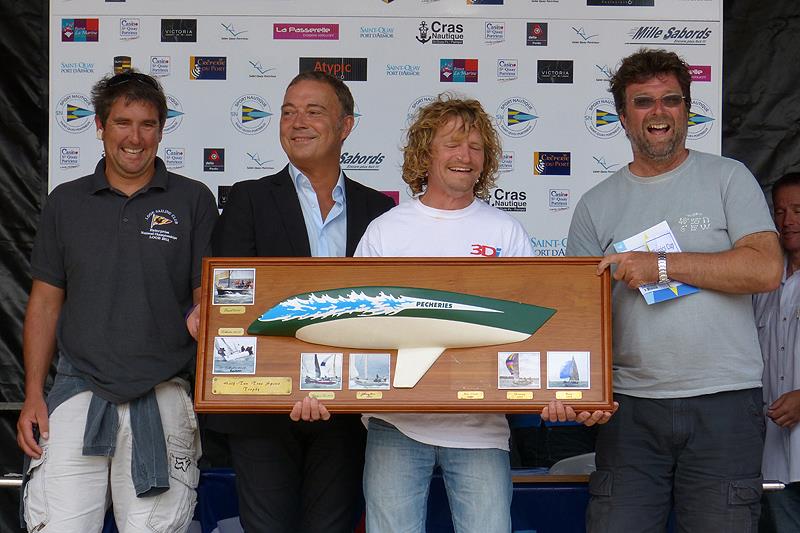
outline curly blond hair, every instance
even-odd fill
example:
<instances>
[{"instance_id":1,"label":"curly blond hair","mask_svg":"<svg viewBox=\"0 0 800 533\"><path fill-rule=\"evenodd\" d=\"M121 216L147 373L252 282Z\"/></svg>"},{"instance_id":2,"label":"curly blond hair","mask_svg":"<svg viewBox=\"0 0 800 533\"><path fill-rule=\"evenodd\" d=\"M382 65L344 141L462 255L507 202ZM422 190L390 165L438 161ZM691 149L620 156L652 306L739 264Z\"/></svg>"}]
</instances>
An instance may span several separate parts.
<instances>
[{"instance_id":1,"label":"curly blond hair","mask_svg":"<svg viewBox=\"0 0 800 533\"><path fill-rule=\"evenodd\" d=\"M484 165L483 170L473 189L475 196L484 200L488 199L491 188L495 185L502 150L499 138L493 126L492 121L476 99L463 99L447 93L442 93L432 102L419 110L413 123L407 131L407 142L403 149L404 159L402 170L402 178L409 186L414 195L422 194L427 186L429 169L431 160L431 145L438 129L455 117L463 122L464 134L468 136L472 128L476 128L481 135L484 147Z\"/></svg>"}]
</instances>

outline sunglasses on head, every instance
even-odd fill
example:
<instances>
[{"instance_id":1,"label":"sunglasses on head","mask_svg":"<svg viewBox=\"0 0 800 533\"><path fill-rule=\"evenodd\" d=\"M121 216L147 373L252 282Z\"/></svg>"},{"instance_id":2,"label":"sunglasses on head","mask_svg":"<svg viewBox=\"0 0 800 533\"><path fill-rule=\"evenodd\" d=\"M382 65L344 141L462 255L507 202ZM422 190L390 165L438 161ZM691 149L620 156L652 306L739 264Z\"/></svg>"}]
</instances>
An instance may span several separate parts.
<instances>
[{"instance_id":1,"label":"sunglasses on head","mask_svg":"<svg viewBox=\"0 0 800 533\"><path fill-rule=\"evenodd\" d=\"M663 106L669 108L674 108L680 106L685 99L684 95L676 94L668 94L660 97L656 97L645 95L633 96L632 101L633 107L640 110L645 110L653 108L657 101L661 101Z\"/></svg>"},{"instance_id":2,"label":"sunglasses on head","mask_svg":"<svg viewBox=\"0 0 800 533\"><path fill-rule=\"evenodd\" d=\"M159 87L156 81L150 76L137 72L132 72L128 71L116 75L109 79L107 86L110 88L132 82L142 83L158 91Z\"/></svg>"}]
</instances>

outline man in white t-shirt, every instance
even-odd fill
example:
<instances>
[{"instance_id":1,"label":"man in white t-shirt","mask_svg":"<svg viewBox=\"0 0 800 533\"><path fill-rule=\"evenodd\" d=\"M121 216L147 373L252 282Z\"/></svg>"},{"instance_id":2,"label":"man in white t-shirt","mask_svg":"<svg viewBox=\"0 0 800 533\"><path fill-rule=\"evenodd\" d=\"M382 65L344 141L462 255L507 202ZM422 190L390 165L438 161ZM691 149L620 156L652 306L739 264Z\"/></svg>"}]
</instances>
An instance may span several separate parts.
<instances>
[{"instance_id":1,"label":"man in white t-shirt","mask_svg":"<svg viewBox=\"0 0 800 533\"><path fill-rule=\"evenodd\" d=\"M414 124L410 126L404 154L403 178L415 196L374 220L367 229L354 256L473 256L480 257L483 250L495 250L491 255L503 257L532 255L529 235L517 220L484 202L495 182L501 151L499 140L490 120L477 100L462 100L440 96L438 100L421 109ZM364 491L367 503L367 530L373 532L424 532L429 485L435 466L441 467L456 532L490 533L511 532L510 510L512 487L509 463L509 428L504 414L469 413L459 414L380 413L364 416L369 423L364 479ZM575 420L590 425L607 422L611 412L577 413L558 402L554 402L543 411L543 418L551 420Z\"/></svg>"}]
</instances>

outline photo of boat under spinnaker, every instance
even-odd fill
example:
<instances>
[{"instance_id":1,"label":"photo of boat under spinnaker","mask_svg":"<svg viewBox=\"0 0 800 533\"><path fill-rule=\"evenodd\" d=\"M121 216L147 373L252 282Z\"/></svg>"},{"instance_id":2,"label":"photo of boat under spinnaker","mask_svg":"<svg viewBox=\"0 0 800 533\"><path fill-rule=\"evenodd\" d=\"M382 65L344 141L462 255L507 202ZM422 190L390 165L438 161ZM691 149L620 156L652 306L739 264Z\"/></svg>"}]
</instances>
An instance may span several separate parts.
<instances>
[{"instance_id":1,"label":"photo of boat under spinnaker","mask_svg":"<svg viewBox=\"0 0 800 533\"><path fill-rule=\"evenodd\" d=\"M556 313L555 309L516 302L447 291L409 287L373 286L354 286L296 294L283 300L265 312L248 327L247 334L292 337L314 344L359 349L397 349L397 359L393 383L394 388L414 387L445 349L489 346L525 341Z\"/></svg>"}]
</instances>

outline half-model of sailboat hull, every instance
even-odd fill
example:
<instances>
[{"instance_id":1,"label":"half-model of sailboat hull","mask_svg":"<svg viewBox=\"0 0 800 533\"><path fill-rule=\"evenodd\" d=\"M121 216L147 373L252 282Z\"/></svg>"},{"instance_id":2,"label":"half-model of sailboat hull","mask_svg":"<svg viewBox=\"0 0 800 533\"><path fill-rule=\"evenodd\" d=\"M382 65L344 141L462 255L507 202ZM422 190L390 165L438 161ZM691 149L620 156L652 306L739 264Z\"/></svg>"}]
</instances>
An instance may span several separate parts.
<instances>
[{"instance_id":1,"label":"half-model of sailboat hull","mask_svg":"<svg viewBox=\"0 0 800 533\"><path fill-rule=\"evenodd\" d=\"M396 349L398 353L393 383L394 387L413 387L446 348L486 346L524 341L540 328L557 311L549 308L502 300L446 291L408 287L363 286L324 290L294 295L280 302L252 323L248 329L248 334L279 336L292 336L307 342L331 346L365 349Z\"/></svg>"}]
</instances>

